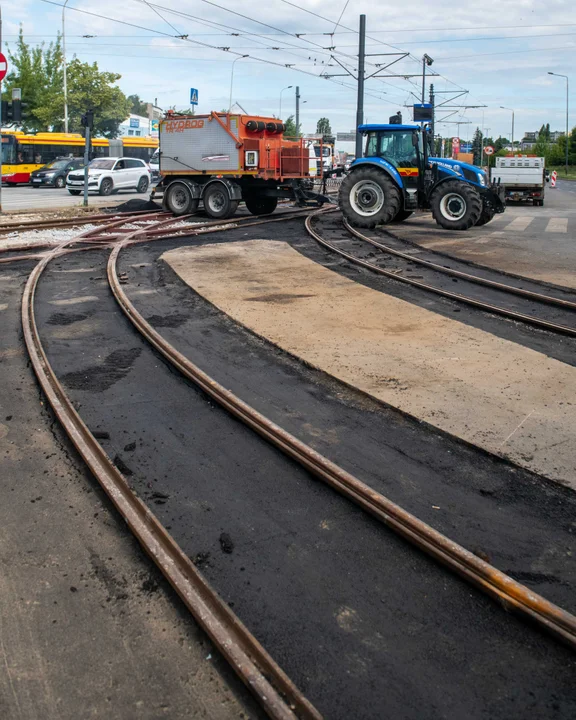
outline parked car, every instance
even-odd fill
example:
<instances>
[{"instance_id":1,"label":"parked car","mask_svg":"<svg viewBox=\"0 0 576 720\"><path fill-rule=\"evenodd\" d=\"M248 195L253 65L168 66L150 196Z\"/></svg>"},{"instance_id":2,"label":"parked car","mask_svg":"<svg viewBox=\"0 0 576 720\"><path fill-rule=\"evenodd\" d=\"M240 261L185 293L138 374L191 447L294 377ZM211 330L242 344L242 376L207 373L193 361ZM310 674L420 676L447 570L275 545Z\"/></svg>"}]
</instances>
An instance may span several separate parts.
<instances>
[{"instance_id":1,"label":"parked car","mask_svg":"<svg viewBox=\"0 0 576 720\"><path fill-rule=\"evenodd\" d=\"M96 191L101 195L106 196L124 189L133 189L140 193L146 193L150 185L150 172L147 165L143 160L132 158L99 158L92 161L88 167L88 191ZM84 190L84 171L80 172L71 172L68 176L66 185L70 194L79 196Z\"/></svg>"},{"instance_id":2,"label":"parked car","mask_svg":"<svg viewBox=\"0 0 576 720\"><path fill-rule=\"evenodd\" d=\"M66 184L66 180L68 175L71 171L81 169L84 165L82 158L59 158L30 173L30 181L33 187L49 186L59 188L64 188Z\"/></svg>"}]
</instances>

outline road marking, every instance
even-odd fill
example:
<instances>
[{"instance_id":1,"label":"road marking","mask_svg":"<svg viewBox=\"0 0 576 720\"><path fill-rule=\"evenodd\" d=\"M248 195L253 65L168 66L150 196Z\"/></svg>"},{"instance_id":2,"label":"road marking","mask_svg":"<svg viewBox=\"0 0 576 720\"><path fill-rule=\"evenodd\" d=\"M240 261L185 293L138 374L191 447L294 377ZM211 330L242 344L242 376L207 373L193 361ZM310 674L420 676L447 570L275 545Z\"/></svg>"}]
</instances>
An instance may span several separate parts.
<instances>
[{"instance_id":1,"label":"road marking","mask_svg":"<svg viewBox=\"0 0 576 720\"><path fill-rule=\"evenodd\" d=\"M568 227L568 218L551 218L548 223L545 232L567 233Z\"/></svg>"},{"instance_id":2,"label":"road marking","mask_svg":"<svg viewBox=\"0 0 576 720\"><path fill-rule=\"evenodd\" d=\"M506 226L506 230L521 231L525 230L532 222L534 218L532 217L523 217L521 216L516 218L510 223Z\"/></svg>"}]
</instances>

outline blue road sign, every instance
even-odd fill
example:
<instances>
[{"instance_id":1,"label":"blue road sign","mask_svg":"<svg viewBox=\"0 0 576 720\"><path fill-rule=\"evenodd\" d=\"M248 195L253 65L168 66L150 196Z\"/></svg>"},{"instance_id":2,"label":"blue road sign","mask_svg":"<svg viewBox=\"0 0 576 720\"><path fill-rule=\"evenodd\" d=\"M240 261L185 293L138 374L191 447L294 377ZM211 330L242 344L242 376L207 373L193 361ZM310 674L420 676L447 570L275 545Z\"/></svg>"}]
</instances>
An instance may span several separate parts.
<instances>
[{"instance_id":1,"label":"blue road sign","mask_svg":"<svg viewBox=\"0 0 576 720\"><path fill-rule=\"evenodd\" d=\"M190 104L193 105L197 105L198 103L198 89L192 88L191 87L190 94Z\"/></svg>"},{"instance_id":2,"label":"blue road sign","mask_svg":"<svg viewBox=\"0 0 576 720\"><path fill-rule=\"evenodd\" d=\"M130 128L139 128L139 119L135 118L130 118Z\"/></svg>"}]
</instances>

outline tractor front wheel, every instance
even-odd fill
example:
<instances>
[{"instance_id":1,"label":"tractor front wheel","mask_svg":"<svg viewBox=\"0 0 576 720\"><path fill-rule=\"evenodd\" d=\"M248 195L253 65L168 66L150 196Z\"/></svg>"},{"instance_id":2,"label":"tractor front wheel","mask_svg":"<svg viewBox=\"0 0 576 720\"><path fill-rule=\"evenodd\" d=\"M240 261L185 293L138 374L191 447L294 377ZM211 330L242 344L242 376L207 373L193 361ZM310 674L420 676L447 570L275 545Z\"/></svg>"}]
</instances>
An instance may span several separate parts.
<instances>
[{"instance_id":1,"label":"tractor front wheel","mask_svg":"<svg viewBox=\"0 0 576 720\"><path fill-rule=\"evenodd\" d=\"M491 206L484 204L483 207L482 212L479 219L476 224L476 228L482 226L490 222L494 218L495 214L495 210Z\"/></svg>"},{"instance_id":2,"label":"tractor front wheel","mask_svg":"<svg viewBox=\"0 0 576 720\"><path fill-rule=\"evenodd\" d=\"M339 204L345 218L353 225L366 228L373 228L380 224L390 223L399 213L401 205L401 197L399 188L388 175L374 167L365 167L350 172L342 182L339 193Z\"/></svg>"},{"instance_id":3,"label":"tractor front wheel","mask_svg":"<svg viewBox=\"0 0 576 720\"><path fill-rule=\"evenodd\" d=\"M456 180L451 180L441 184L433 191L430 203L433 216L437 223L445 229L458 231L467 230L477 224L481 217L483 205L482 198L474 187L464 182Z\"/></svg>"}]
</instances>

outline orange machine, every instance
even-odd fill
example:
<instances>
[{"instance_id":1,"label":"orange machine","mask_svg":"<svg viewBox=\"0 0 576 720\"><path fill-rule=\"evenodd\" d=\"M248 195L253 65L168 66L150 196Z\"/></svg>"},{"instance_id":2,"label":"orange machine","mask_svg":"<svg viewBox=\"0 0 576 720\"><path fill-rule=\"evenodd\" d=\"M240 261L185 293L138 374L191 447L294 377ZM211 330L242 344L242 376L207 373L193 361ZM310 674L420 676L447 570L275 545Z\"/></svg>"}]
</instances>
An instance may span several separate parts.
<instances>
[{"instance_id":1,"label":"orange machine","mask_svg":"<svg viewBox=\"0 0 576 720\"><path fill-rule=\"evenodd\" d=\"M170 112L160 124L160 166L161 185L164 189L164 204L167 209L178 215L194 212L202 201L206 213L215 218L226 218L234 214L240 201L244 201L249 211L255 214L268 214L275 209L279 198L288 198L306 205L310 200L320 205L325 199L310 192L313 178L317 173L316 156L312 144L302 138L288 139L284 138L285 125L274 118L212 112L208 115L177 115Z\"/></svg>"}]
</instances>

